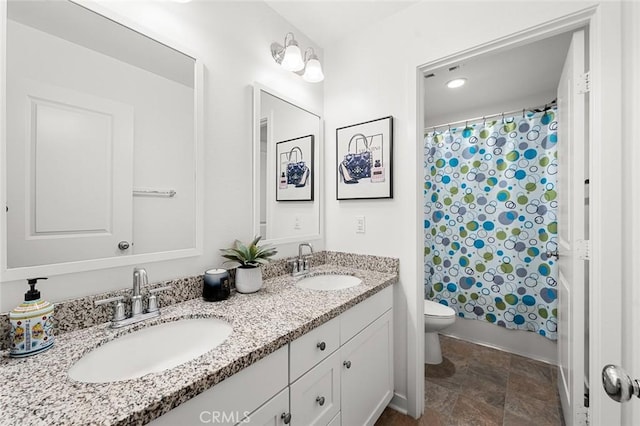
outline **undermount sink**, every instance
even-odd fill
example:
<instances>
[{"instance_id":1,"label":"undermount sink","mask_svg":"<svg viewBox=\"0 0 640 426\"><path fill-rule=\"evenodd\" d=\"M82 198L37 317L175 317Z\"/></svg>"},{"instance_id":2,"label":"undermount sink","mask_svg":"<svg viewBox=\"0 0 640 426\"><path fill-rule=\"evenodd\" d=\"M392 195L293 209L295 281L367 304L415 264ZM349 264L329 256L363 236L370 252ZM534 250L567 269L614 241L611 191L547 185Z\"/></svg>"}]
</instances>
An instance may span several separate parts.
<instances>
[{"instance_id":1,"label":"undermount sink","mask_svg":"<svg viewBox=\"0 0 640 426\"><path fill-rule=\"evenodd\" d=\"M223 320L212 318L200 318L196 319L184 319L151 326L119 337L101 346L86 354L71 367L68 372L69 377L77 381L89 383L104 383L137 378L145 375L170 369L198 357L220 345L228 338L232 331L232 326Z\"/></svg>"},{"instance_id":2,"label":"undermount sink","mask_svg":"<svg viewBox=\"0 0 640 426\"><path fill-rule=\"evenodd\" d=\"M326 274L324 275L318 275L306 277L296 282L296 286L307 289L325 291L340 290L350 288L358 285L362 283L362 279L350 275Z\"/></svg>"}]
</instances>

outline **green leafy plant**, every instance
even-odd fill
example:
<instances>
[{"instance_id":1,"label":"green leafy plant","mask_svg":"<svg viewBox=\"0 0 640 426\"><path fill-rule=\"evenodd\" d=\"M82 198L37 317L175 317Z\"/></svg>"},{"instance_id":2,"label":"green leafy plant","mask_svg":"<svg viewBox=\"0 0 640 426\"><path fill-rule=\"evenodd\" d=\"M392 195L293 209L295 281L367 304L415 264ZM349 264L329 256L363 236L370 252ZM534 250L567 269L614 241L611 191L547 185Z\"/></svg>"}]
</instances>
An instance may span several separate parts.
<instances>
[{"instance_id":1,"label":"green leafy plant","mask_svg":"<svg viewBox=\"0 0 640 426\"><path fill-rule=\"evenodd\" d=\"M271 257L278 252L273 247L268 245L258 246L258 243L262 237L260 236L256 236L253 241L246 245L238 240L236 240L233 247L226 249L221 249L222 257L238 263L244 267L255 267L269 262Z\"/></svg>"}]
</instances>

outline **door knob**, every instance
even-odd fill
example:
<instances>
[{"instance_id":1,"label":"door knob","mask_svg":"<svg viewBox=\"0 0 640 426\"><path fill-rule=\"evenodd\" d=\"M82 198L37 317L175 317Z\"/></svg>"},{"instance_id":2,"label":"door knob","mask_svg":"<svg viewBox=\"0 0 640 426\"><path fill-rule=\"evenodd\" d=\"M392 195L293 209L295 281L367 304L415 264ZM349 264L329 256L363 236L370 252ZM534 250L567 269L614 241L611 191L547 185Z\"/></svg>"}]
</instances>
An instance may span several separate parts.
<instances>
[{"instance_id":1,"label":"door knob","mask_svg":"<svg viewBox=\"0 0 640 426\"><path fill-rule=\"evenodd\" d=\"M291 420L291 414L289 413L282 413L281 418L283 420L284 424L289 424Z\"/></svg>"},{"instance_id":2,"label":"door knob","mask_svg":"<svg viewBox=\"0 0 640 426\"><path fill-rule=\"evenodd\" d=\"M633 379L627 374L625 370L618 366L609 364L604 367L602 371L602 381L605 392L614 400L618 402L626 402L630 400L633 395L640 398L640 385L637 379Z\"/></svg>"},{"instance_id":3,"label":"door knob","mask_svg":"<svg viewBox=\"0 0 640 426\"><path fill-rule=\"evenodd\" d=\"M118 248L123 251L128 249L130 247L130 243L126 241L120 241L118 244Z\"/></svg>"}]
</instances>

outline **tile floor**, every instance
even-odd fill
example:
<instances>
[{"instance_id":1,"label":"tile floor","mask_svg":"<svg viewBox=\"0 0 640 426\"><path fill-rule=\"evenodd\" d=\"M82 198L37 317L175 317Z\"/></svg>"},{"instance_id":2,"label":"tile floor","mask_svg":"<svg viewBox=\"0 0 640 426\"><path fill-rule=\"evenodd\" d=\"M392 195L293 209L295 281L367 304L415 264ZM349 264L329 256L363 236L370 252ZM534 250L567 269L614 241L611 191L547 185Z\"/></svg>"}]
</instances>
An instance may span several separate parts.
<instances>
[{"instance_id":1,"label":"tile floor","mask_svg":"<svg viewBox=\"0 0 640 426\"><path fill-rule=\"evenodd\" d=\"M387 408L375 426L402 426L406 425L435 426L455 425L466 426L480 425L487 426L564 426L556 384L557 368L531 359L441 335L441 343L444 360L441 365L425 365L425 413L420 419L416 420Z\"/></svg>"}]
</instances>

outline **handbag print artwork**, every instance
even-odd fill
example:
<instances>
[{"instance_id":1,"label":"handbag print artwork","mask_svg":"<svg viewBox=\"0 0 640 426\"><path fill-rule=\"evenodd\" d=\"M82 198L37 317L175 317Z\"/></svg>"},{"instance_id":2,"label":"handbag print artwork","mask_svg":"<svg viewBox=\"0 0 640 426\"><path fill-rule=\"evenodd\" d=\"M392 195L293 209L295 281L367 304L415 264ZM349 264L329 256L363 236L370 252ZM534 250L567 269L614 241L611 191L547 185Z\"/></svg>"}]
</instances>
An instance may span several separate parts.
<instances>
[{"instance_id":1,"label":"handbag print artwork","mask_svg":"<svg viewBox=\"0 0 640 426\"><path fill-rule=\"evenodd\" d=\"M360 133L353 135L348 144L348 151L339 167L341 177L344 183L349 184L354 184L358 183L360 179L371 178L371 170L372 164L371 160L372 156L369 147L369 142L366 136ZM362 142L363 148L358 152L358 142ZM352 152L352 143L354 146Z\"/></svg>"},{"instance_id":2,"label":"handbag print artwork","mask_svg":"<svg viewBox=\"0 0 640 426\"><path fill-rule=\"evenodd\" d=\"M304 187L307 183L309 172L309 168L302 158L303 154L301 149L299 146L295 146L289 151L288 158L288 162L286 170L287 184L297 187ZM292 158L295 153L295 160L292 162ZM298 154L299 153L300 157L298 160Z\"/></svg>"},{"instance_id":3,"label":"handbag print artwork","mask_svg":"<svg viewBox=\"0 0 640 426\"><path fill-rule=\"evenodd\" d=\"M314 139L313 135L306 136L276 143L276 157L277 161L276 168L276 201L312 201L314 189L313 174L314 150Z\"/></svg>"},{"instance_id":4,"label":"handbag print artwork","mask_svg":"<svg viewBox=\"0 0 640 426\"><path fill-rule=\"evenodd\" d=\"M357 199L392 198L392 116L337 129L336 134L337 193L337 200Z\"/></svg>"}]
</instances>

